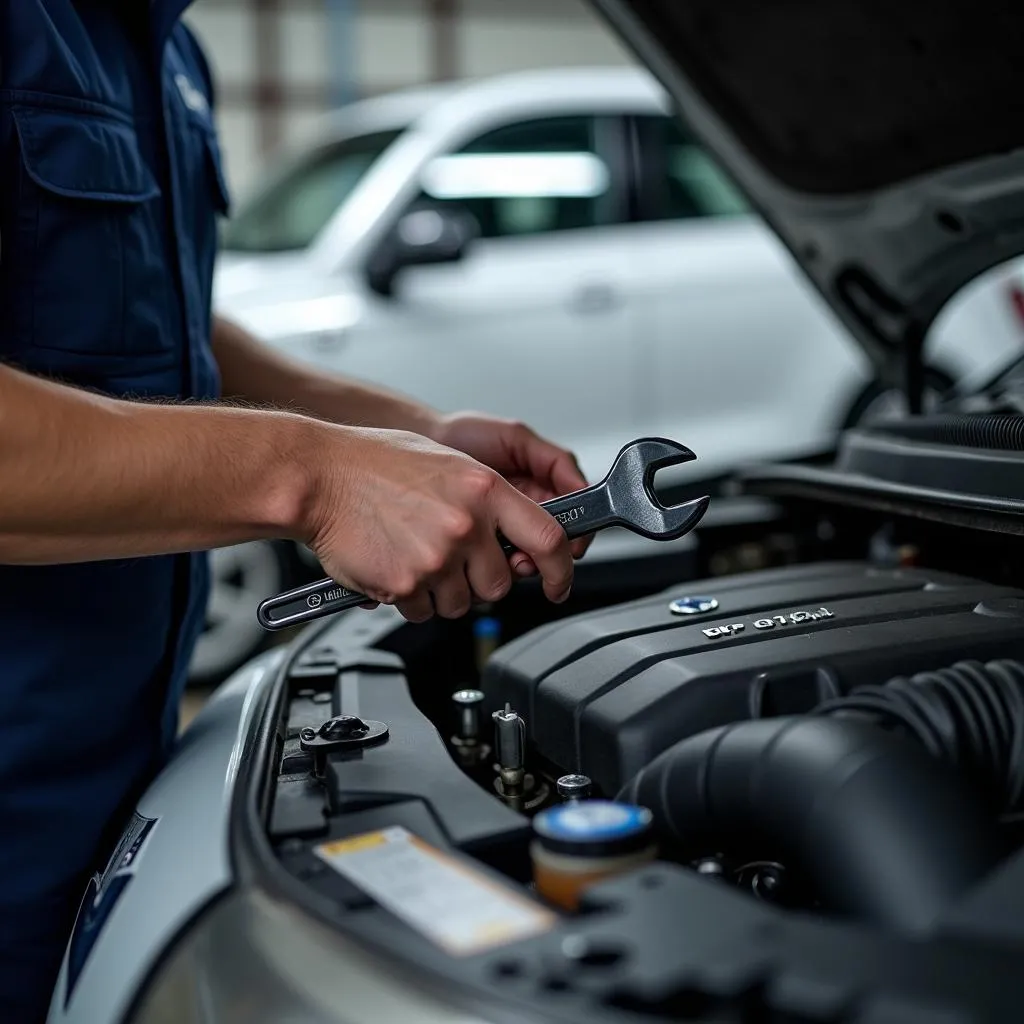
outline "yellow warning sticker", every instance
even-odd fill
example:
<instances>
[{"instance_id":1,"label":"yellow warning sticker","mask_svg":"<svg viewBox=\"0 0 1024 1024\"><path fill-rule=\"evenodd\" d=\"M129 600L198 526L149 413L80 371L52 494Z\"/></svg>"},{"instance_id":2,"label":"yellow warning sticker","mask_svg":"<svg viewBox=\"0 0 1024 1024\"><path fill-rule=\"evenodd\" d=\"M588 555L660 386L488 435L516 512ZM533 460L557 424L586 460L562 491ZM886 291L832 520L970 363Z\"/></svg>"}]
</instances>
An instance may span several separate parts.
<instances>
[{"instance_id":1,"label":"yellow warning sticker","mask_svg":"<svg viewBox=\"0 0 1024 1024\"><path fill-rule=\"evenodd\" d=\"M320 845L315 851L325 862L391 912L453 955L469 955L545 932L555 925L557 917L519 893L420 839L398 826Z\"/></svg>"},{"instance_id":2,"label":"yellow warning sticker","mask_svg":"<svg viewBox=\"0 0 1024 1024\"><path fill-rule=\"evenodd\" d=\"M382 832L373 832L335 841L321 845L317 851L321 856L330 856L350 853L382 844L386 841Z\"/></svg>"}]
</instances>

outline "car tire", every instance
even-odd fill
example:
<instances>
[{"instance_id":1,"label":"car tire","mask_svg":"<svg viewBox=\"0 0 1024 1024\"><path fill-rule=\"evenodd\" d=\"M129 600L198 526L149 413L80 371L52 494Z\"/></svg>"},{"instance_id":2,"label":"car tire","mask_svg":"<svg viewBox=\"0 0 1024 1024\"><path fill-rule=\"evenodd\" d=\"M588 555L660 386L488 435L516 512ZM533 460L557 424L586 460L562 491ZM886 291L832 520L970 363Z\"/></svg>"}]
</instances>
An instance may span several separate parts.
<instances>
[{"instance_id":1,"label":"car tire","mask_svg":"<svg viewBox=\"0 0 1024 1024\"><path fill-rule=\"evenodd\" d=\"M290 545L272 541L255 541L210 551L211 590L207 608L206 627L197 642L189 668L189 685L214 686L268 646L272 639L256 620L256 607L261 600L294 586L299 576Z\"/></svg>"},{"instance_id":2,"label":"car tire","mask_svg":"<svg viewBox=\"0 0 1024 1024\"><path fill-rule=\"evenodd\" d=\"M886 388L876 381L867 385L852 404L841 425L843 430L866 425L872 422L906 415L907 409L903 394L897 388ZM954 380L942 370L928 368L925 377L925 390L923 406L926 412L932 410L955 385Z\"/></svg>"}]
</instances>

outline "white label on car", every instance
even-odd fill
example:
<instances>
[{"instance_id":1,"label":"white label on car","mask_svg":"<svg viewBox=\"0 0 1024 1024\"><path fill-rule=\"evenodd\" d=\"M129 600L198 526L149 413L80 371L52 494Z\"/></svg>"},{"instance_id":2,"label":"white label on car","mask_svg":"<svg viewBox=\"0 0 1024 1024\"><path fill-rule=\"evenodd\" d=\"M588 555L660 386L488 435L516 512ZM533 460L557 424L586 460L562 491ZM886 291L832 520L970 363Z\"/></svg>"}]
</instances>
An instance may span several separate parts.
<instances>
[{"instance_id":1,"label":"white label on car","mask_svg":"<svg viewBox=\"0 0 1024 1024\"><path fill-rule=\"evenodd\" d=\"M547 931L558 921L556 915L420 839L402 827L398 826L322 844L315 851L324 861L392 913L453 955L470 955Z\"/></svg>"}]
</instances>

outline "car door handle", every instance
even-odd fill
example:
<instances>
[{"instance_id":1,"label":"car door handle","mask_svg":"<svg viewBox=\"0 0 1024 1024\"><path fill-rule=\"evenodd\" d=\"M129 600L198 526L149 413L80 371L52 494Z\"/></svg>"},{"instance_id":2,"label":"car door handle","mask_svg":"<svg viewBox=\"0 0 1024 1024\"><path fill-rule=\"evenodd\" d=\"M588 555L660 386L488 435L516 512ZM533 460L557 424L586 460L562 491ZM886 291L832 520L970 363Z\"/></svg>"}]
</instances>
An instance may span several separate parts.
<instances>
[{"instance_id":1,"label":"car door handle","mask_svg":"<svg viewBox=\"0 0 1024 1024\"><path fill-rule=\"evenodd\" d=\"M308 346L317 352L328 352L336 350L344 345L348 339L348 331L344 328L334 328L314 331L307 336Z\"/></svg>"},{"instance_id":2,"label":"car door handle","mask_svg":"<svg viewBox=\"0 0 1024 1024\"><path fill-rule=\"evenodd\" d=\"M580 286L574 291L570 299L570 308L575 312L581 314L593 314L607 311L619 303L619 294L611 285L600 283L593 283Z\"/></svg>"}]
</instances>

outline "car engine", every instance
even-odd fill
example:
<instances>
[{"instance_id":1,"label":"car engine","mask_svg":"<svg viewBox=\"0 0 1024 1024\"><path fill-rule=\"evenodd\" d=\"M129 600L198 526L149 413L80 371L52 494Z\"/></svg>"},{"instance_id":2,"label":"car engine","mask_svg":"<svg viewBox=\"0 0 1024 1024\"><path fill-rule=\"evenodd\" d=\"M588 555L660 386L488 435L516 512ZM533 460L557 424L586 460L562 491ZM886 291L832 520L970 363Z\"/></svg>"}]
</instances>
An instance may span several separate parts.
<instances>
[{"instance_id":1,"label":"car engine","mask_svg":"<svg viewBox=\"0 0 1024 1024\"><path fill-rule=\"evenodd\" d=\"M1016 1019L1017 959L1024 949L1024 856L1020 826L1024 781L1024 590L1018 589L1021 543L1008 529L969 526L970 503L927 510L904 488L900 508L839 465L751 471L717 506L759 493L771 511L745 522L709 515L687 581L643 594L632 584L575 597L565 609L551 609L528 584L467 620L410 626L389 609L348 613L302 635L289 654L267 744L257 830L309 909L430 977L547 1018L549 1000L558 999L558 1020L956 1021ZM425 919L415 869L379 890L332 855L399 829L494 890L542 911L544 923L456 946ZM435 880L435 920L458 913ZM882 433L856 442L880 458ZM899 460L913 462L912 445L900 442ZM870 485L885 491L885 473L877 472ZM1004 460L1006 447L983 455Z\"/></svg>"}]
</instances>

